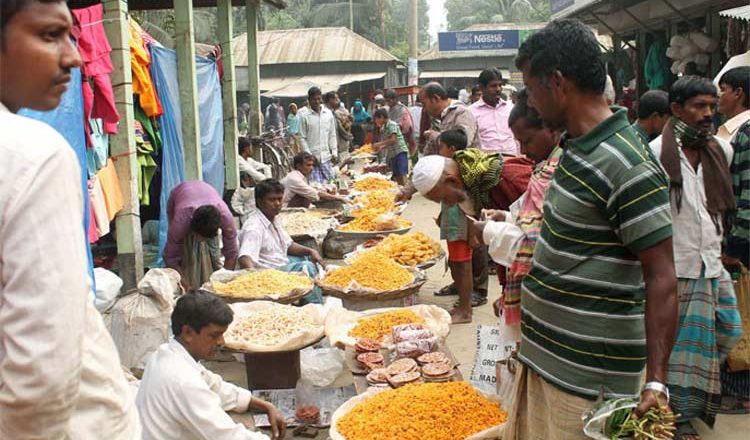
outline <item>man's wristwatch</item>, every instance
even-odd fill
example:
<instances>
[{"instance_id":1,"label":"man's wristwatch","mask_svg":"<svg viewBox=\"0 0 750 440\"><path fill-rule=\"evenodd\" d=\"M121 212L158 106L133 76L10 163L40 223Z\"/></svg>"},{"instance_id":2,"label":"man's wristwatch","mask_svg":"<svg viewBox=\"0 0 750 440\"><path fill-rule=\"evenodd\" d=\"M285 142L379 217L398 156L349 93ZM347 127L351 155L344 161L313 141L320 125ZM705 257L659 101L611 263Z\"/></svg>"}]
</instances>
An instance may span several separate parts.
<instances>
[{"instance_id":1,"label":"man's wristwatch","mask_svg":"<svg viewBox=\"0 0 750 440\"><path fill-rule=\"evenodd\" d=\"M670 396L667 386L659 382L653 381L652 382L648 382L643 386L643 391L650 390L660 393L664 395L669 402Z\"/></svg>"}]
</instances>

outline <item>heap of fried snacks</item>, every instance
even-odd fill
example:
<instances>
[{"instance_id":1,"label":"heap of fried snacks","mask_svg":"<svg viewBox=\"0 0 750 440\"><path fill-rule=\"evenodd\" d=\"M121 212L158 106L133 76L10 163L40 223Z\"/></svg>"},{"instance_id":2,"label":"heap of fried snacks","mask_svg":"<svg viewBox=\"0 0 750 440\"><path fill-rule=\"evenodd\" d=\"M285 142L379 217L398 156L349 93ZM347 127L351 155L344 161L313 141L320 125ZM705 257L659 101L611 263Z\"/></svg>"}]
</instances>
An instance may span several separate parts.
<instances>
[{"instance_id":1,"label":"heap of fried snacks","mask_svg":"<svg viewBox=\"0 0 750 440\"><path fill-rule=\"evenodd\" d=\"M355 326L348 332L349 336L360 338L366 338L382 342L384 337L391 334L392 328L398 325L409 324L420 324L424 323L424 319L410 310L395 310L360 319Z\"/></svg>"},{"instance_id":2,"label":"heap of fried snacks","mask_svg":"<svg viewBox=\"0 0 750 440\"><path fill-rule=\"evenodd\" d=\"M342 288L348 288L354 281L361 287L383 292L400 289L413 281L414 277L411 272L384 255L377 253L369 252L353 258L350 265L334 269L324 277L324 283Z\"/></svg>"},{"instance_id":3,"label":"heap of fried snacks","mask_svg":"<svg viewBox=\"0 0 750 440\"><path fill-rule=\"evenodd\" d=\"M436 258L441 252L441 246L422 232L412 232L403 235L393 234L389 235L369 252L380 252L395 260L398 264L409 266L414 266Z\"/></svg>"},{"instance_id":4,"label":"heap of fried snacks","mask_svg":"<svg viewBox=\"0 0 750 440\"><path fill-rule=\"evenodd\" d=\"M372 176L358 181L353 184L353 188L358 191L367 192L367 191L392 189L396 187L396 183L391 181L384 178L380 178Z\"/></svg>"},{"instance_id":5,"label":"heap of fried snacks","mask_svg":"<svg viewBox=\"0 0 750 440\"><path fill-rule=\"evenodd\" d=\"M298 289L309 290L313 289L313 282L307 275L300 273L288 273L273 269L249 272L238 277L226 283L220 282L214 282L213 287L216 293L226 296L241 298L256 298L265 297L271 295L279 295L284 296Z\"/></svg>"},{"instance_id":6,"label":"heap of fried snacks","mask_svg":"<svg viewBox=\"0 0 750 440\"><path fill-rule=\"evenodd\" d=\"M325 231L329 229L330 221L322 219L319 215L315 215L307 212L284 212L279 215L284 229L290 236L305 235L317 231Z\"/></svg>"},{"instance_id":7,"label":"heap of fried snacks","mask_svg":"<svg viewBox=\"0 0 750 440\"><path fill-rule=\"evenodd\" d=\"M348 440L450 440L463 439L486 429L505 423L507 415L495 404L480 394L466 382L448 382L444 383L410 384L400 388L381 392L354 407L350 412L339 419L336 425L337 431Z\"/></svg>"},{"instance_id":8,"label":"heap of fried snacks","mask_svg":"<svg viewBox=\"0 0 750 440\"><path fill-rule=\"evenodd\" d=\"M373 147L371 143L368 143L363 145L359 148L354 150L352 153L353 156L368 155L376 154L375 153Z\"/></svg>"},{"instance_id":9,"label":"heap of fried snacks","mask_svg":"<svg viewBox=\"0 0 750 440\"><path fill-rule=\"evenodd\" d=\"M382 213L391 212L395 210L394 193L388 190L375 190L362 194L354 199L354 204L362 206L363 209L369 209L378 210ZM359 210L354 213L356 215Z\"/></svg>"},{"instance_id":10,"label":"heap of fried snacks","mask_svg":"<svg viewBox=\"0 0 750 440\"><path fill-rule=\"evenodd\" d=\"M405 228L413 225L410 221L397 216L384 215L379 209L370 208L368 209L359 209L353 213L354 219L339 227L337 230L351 232L373 232L393 230Z\"/></svg>"},{"instance_id":11,"label":"heap of fried snacks","mask_svg":"<svg viewBox=\"0 0 750 440\"><path fill-rule=\"evenodd\" d=\"M275 303L262 311L246 316L236 316L224 334L227 346L241 346L247 343L257 345L274 346L302 333L310 331L320 326L306 309L292 306L276 304Z\"/></svg>"}]
</instances>

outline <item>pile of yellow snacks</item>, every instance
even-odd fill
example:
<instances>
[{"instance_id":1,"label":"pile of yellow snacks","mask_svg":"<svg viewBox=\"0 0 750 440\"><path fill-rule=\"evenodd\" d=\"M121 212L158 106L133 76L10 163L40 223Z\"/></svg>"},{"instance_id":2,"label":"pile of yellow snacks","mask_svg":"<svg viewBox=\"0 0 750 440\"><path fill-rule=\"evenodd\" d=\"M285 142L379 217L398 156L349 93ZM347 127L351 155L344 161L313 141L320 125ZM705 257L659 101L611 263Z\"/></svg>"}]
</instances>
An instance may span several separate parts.
<instances>
[{"instance_id":1,"label":"pile of yellow snacks","mask_svg":"<svg viewBox=\"0 0 750 440\"><path fill-rule=\"evenodd\" d=\"M391 311L364 318L360 320L353 329L349 331L348 335L357 338L366 338L375 340L381 342L385 336L391 334L393 327L405 324L420 324L424 323L424 319L408 309Z\"/></svg>"},{"instance_id":2,"label":"pile of yellow snacks","mask_svg":"<svg viewBox=\"0 0 750 440\"><path fill-rule=\"evenodd\" d=\"M307 275L300 273L289 273L280 271L273 269L268 269L259 271L249 272L238 277L228 283L216 282L213 283L214 290L221 295L242 298L257 298L275 294L280 295L285 295L297 289L311 290L313 287L313 282Z\"/></svg>"},{"instance_id":3,"label":"pile of yellow snacks","mask_svg":"<svg viewBox=\"0 0 750 440\"><path fill-rule=\"evenodd\" d=\"M375 209L380 211L383 213L395 211L395 205L394 200L395 196L393 192L388 190L375 190L362 194L354 199L354 203L363 207L363 209ZM355 211L355 214L360 211L359 210Z\"/></svg>"},{"instance_id":4,"label":"pile of yellow snacks","mask_svg":"<svg viewBox=\"0 0 750 440\"><path fill-rule=\"evenodd\" d=\"M352 155L356 156L361 155L370 155L375 154L372 144L368 143L363 145L359 148L353 151Z\"/></svg>"},{"instance_id":5,"label":"pile of yellow snacks","mask_svg":"<svg viewBox=\"0 0 750 440\"><path fill-rule=\"evenodd\" d=\"M411 221L403 219L398 216L393 216L392 218L385 220L381 217L383 214L380 209L374 208L360 209L352 213L354 219L338 228L339 231L356 232L366 232L389 231L396 230L408 227L412 225Z\"/></svg>"},{"instance_id":6,"label":"pile of yellow snacks","mask_svg":"<svg viewBox=\"0 0 750 440\"><path fill-rule=\"evenodd\" d=\"M379 190L392 189L396 187L396 183L391 181L384 178L373 177L367 177L358 181L353 184L353 188L358 191L366 192L368 191Z\"/></svg>"},{"instance_id":7,"label":"pile of yellow snacks","mask_svg":"<svg viewBox=\"0 0 750 440\"><path fill-rule=\"evenodd\" d=\"M465 382L448 382L444 383L410 384L400 388L382 392L356 406L347 414L338 420L336 427L339 433L348 440L456 440L465 438L506 421L507 415L497 404L490 401Z\"/></svg>"},{"instance_id":8,"label":"pile of yellow snacks","mask_svg":"<svg viewBox=\"0 0 750 440\"><path fill-rule=\"evenodd\" d=\"M393 259L400 264L410 266L414 266L433 259L437 257L441 252L441 248L439 244L421 232L413 232L402 235L396 234L390 234L381 242L371 250L383 253Z\"/></svg>"},{"instance_id":9,"label":"pile of yellow snacks","mask_svg":"<svg viewBox=\"0 0 750 440\"><path fill-rule=\"evenodd\" d=\"M399 289L411 283L414 279L413 275L405 268L386 256L375 252L368 252L355 257L349 265L332 270L324 279L325 284L346 288L354 281L362 287L380 291L387 291Z\"/></svg>"}]
</instances>

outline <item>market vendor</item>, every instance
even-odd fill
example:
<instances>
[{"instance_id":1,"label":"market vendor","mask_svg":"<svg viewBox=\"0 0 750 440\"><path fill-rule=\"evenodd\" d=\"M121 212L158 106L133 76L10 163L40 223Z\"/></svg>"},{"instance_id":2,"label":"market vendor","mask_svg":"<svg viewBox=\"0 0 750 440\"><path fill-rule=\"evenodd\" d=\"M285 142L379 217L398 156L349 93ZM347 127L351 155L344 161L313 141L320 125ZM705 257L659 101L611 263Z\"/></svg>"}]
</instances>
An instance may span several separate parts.
<instances>
[{"instance_id":1,"label":"market vendor","mask_svg":"<svg viewBox=\"0 0 750 440\"><path fill-rule=\"evenodd\" d=\"M256 209L247 219L242 228L240 235L239 263L242 268L269 269L275 269L287 272L303 272L314 278L318 272L315 264L324 265L320 254L314 249L295 243L284 229L278 216L281 210L284 193L284 187L279 181L268 179L257 185L255 189ZM322 296L319 289L315 288L311 293L302 298L302 303L322 303Z\"/></svg>"},{"instance_id":2,"label":"market vendor","mask_svg":"<svg viewBox=\"0 0 750 440\"><path fill-rule=\"evenodd\" d=\"M313 201L324 200L346 202L345 198L329 191L312 186L309 181L309 177L314 169L316 159L311 153L303 152L296 155L293 159L293 169L281 182L284 187L284 193L282 203L283 207L299 207L308 208Z\"/></svg>"},{"instance_id":3,"label":"market vendor","mask_svg":"<svg viewBox=\"0 0 750 440\"><path fill-rule=\"evenodd\" d=\"M256 182L272 177L272 171L270 165L262 163L253 159L253 148L252 143L247 137L240 137L238 140L238 163L239 171L247 173Z\"/></svg>"},{"instance_id":4,"label":"market vendor","mask_svg":"<svg viewBox=\"0 0 750 440\"><path fill-rule=\"evenodd\" d=\"M439 155L432 155L421 158L414 167L412 179L415 188L428 199L441 204L441 212L437 221L440 227L441 239L447 240L449 266L459 297L458 306L450 311L453 323L470 323L472 319L471 297L473 289L472 262L473 252L472 248L479 247L479 242L469 234L467 216L477 217L483 208L489 206L489 192L499 181L502 162L498 154L487 154L475 149L459 150L453 155L453 159Z\"/></svg>"},{"instance_id":5,"label":"market vendor","mask_svg":"<svg viewBox=\"0 0 750 440\"><path fill-rule=\"evenodd\" d=\"M222 300L209 292L194 291L184 295L177 301L171 316L172 338L157 349L148 359L136 398L145 440L268 440L269 436L248 430L241 423L235 423L226 411L242 413L252 410L267 413L274 439L281 439L285 437L286 423L284 417L278 409L268 402L253 396L250 391L227 382L203 366L200 361L211 359L224 341L223 335L233 319L233 312Z\"/></svg>"},{"instance_id":6,"label":"market vendor","mask_svg":"<svg viewBox=\"0 0 750 440\"><path fill-rule=\"evenodd\" d=\"M166 266L176 270L181 274L183 286L187 289L200 287L214 271L222 267L220 256L223 252L224 260L223 267L229 270L234 270L237 260L237 231L232 213L217 191L207 183L200 181L186 181L176 186L170 193L167 205L168 226L167 241L163 252L163 256ZM223 247L220 252L218 238L219 228L222 233Z\"/></svg>"},{"instance_id":7,"label":"market vendor","mask_svg":"<svg viewBox=\"0 0 750 440\"><path fill-rule=\"evenodd\" d=\"M409 150L398 123L390 119L388 110L384 108L380 108L374 112L374 125L380 136L381 141L375 143L371 146L375 152L382 153L384 163L381 171L390 170L392 173L392 178L401 186L406 185L408 172L408 156Z\"/></svg>"}]
</instances>

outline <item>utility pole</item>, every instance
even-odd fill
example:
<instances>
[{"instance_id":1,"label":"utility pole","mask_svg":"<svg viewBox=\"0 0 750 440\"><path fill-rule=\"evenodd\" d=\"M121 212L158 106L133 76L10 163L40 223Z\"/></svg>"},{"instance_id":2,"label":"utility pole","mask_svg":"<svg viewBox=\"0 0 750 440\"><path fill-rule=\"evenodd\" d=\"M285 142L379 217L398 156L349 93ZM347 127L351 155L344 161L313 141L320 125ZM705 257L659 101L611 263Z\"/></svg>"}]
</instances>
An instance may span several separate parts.
<instances>
[{"instance_id":1,"label":"utility pole","mask_svg":"<svg viewBox=\"0 0 750 440\"><path fill-rule=\"evenodd\" d=\"M408 69L408 85L418 85L418 49L419 35L418 12L418 0L409 0L410 4L409 25L409 46Z\"/></svg>"},{"instance_id":2,"label":"utility pole","mask_svg":"<svg viewBox=\"0 0 750 440\"><path fill-rule=\"evenodd\" d=\"M349 17L350 29L353 33L354 32L353 25L353 0L349 0Z\"/></svg>"}]
</instances>

